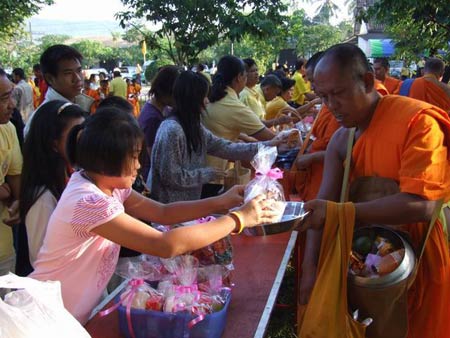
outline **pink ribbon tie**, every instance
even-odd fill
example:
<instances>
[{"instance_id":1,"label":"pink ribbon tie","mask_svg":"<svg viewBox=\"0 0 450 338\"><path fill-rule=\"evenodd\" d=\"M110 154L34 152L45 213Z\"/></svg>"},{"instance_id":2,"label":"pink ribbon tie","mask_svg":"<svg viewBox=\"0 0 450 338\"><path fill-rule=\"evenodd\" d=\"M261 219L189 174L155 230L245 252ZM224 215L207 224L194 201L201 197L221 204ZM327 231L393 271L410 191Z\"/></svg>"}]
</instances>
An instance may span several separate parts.
<instances>
[{"instance_id":1,"label":"pink ribbon tie","mask_svg":"<svg viewBox=\"0 0 450 338\"><path fill-rule=\"evenodd\" d=\"M257 173L256 171L256 176L259 177L267 177L273 180L283 179L283 171L278 168L272 168L274 169L270 169L267 173L263 173L259 171Z\"/></svg>"},{"instance_id":2,"label":"pink ribbon tie","mask_svg":"<svg viewBox=\"0 0 450 338\"><path fill-rule=\"evenodd\" d=\"M102 317L107 315L111 313L117 309L121 305L126 306L126 314L128 327L131 338L135 338L134 330L133 329L131 319L131 304L135 294L137 291L139 286L144 283L144 279L132 279L128 284L132 288L124 294L123 298L119 300L119 302L107 309L98 313Z\"/></svg>"}]
</instances>

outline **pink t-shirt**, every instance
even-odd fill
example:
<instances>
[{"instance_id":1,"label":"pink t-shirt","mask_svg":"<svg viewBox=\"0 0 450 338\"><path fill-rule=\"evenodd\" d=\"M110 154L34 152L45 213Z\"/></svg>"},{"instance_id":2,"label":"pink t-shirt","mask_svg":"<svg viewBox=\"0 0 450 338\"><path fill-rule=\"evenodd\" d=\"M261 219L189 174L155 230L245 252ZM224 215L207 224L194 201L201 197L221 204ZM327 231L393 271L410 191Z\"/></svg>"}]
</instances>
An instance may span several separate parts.
<instances>
[{"instance_id":1,"label":"pink t-shirt","mask_svg":"<svg viewBox=\"0 0 450 338\"><path fill-rule=\"evenodd\" d=\"M41 280L60 280L62 288L62 295L65 307L73 315L83 324L87 321L92 310L99 303L102 294L116 267L120 246L90 231L94 228L111 220L124 212L123 202L130 196L131 189L113 190L113 196L109 196L104 193L95 185L85 178L77 171L72 176L57 205L50 219L42 247L38 254L34 272L29 276Z\"/></svg>"}]
</instances>

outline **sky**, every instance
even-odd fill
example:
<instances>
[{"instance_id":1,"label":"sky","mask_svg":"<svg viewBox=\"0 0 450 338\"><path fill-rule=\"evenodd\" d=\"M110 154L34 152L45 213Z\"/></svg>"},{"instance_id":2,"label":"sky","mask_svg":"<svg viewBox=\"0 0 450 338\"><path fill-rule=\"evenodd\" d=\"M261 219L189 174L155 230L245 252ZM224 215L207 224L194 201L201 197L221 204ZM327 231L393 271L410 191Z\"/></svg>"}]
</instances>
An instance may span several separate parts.
<instances>
[{"instance_id":1,"label":"sky","mask_svg":"<svg viewBox=\"0 0 450 338\"><path fill-rule=\"evenodd\" d=\"M43 7L39 13L33 18L71 21L115 21L114 14L124 9L124 7L120 0L55 0L53 5Z\"/></svg>"},{"instance_id":2,"label":"sky","mask_svg":"<svg viewBox=\"0 0 450 338\"><path fill-rule=\"evenodd\" d=\"M31 18L31 29L39 35L48 34L66 34L74 36L89 36L110 35L110 31L119 31L120 29L117 22L114 17L115 13L125 9L120 0L55 0L53 5L43 7L39 13ZM300 8L304 8L308 16L313 16L317 5L305 4L304 0L298 0ZM332 21L333 25L334 24L348 17L347 10L345 9L340 13L340 18ZM345 8L344 3L346 0L334 0L341 8ZM46 20L60 20L65 22L58 23L52 22L50 23Z\"/></svg>"}]
</instances>

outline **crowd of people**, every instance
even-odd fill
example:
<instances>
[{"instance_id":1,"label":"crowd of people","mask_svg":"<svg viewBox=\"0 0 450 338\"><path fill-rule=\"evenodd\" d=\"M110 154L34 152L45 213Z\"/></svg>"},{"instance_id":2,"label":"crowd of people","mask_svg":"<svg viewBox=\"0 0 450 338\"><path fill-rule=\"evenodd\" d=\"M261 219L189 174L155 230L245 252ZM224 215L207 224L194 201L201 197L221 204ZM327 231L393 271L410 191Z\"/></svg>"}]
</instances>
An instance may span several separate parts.
<instances>
[{"instance_id":1,"label":"crowd of people","mask_svg":"<svg viewBox=\"0 0 450 338\"><path fill-rule=\"evenodd\" d=\"M279 216L270 195L260 195L244 205L242 185L223 192L223 180L233 161L250 162L261 145L277 147L280 153L287 149L288 135L279 130L309 120L310 128L290 170L286 173L283 184L289 198L305 201L305 208L311 212L302 225L299 292L299 332L301 337L326 337L328 309L324 308L311 317L308 306L317 303L316 280L322 274L321 243L328 240L322 229L332 216L330 202L346 203L342 196L345 163L349 162L349 183L353 184L363 177L380 177L392 180L398 187L398 192L361 201L351 199L355 223L402 225L417 250L422 243L437 200L450 201L450 87L442 81L444 62L436 56L425 60L422 77L400 80L389 76L388 58L377 58L371 63L357 45L339 44L306 59L298 58L293 75L276 69L260 77L256 61L251 58L242 59L229 55L221 57L211 79L200 66L195 72L172 65L162 66L152 80L148 98L141 110L139 102L140 86L135 80L123 79L119 70L115 70L111 81L103 73L85 80L81 64L84 57L71 46L55 45L48 48L33 69L35 78L29 81L23 69L15 68L10 76L0 69L0 135L1 157L0 194L2 221L0 225L0 275L12 272L41 280L57 280L61 282L64 305L83 325L100 300L114 272L122 247L155 256L170 257L203 247L232 233L241 233L243 228L271 222ZM447 229L448 205L444 205L440 217L432 231L414 283L408 292L408 337L446 338L450 329L450 266ZM160 232L148 224L175 224L235 208L212 222Z\"/></svg>"}]
</instances>

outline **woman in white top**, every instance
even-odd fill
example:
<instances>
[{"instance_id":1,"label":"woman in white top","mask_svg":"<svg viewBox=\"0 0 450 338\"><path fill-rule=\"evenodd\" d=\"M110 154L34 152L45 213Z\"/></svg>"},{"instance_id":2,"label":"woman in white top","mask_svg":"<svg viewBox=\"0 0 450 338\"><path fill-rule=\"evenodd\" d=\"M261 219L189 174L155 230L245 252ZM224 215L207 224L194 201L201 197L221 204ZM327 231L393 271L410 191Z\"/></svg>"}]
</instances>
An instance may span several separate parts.
<instances>
[{"instance_id":1,"label":"woman in white top","mask_svg":"<svg viewBox=\"0 0 450 338\"><path fill-rule=\"evenodd\" d=\"M72 171L66 156L65 147L67 135L72 127L83 122L87 113L77 105L57 100L45 103L35 113L23 147L23 155L24 159L21 180L20 210L21 218L26 226L30 262L33 267L39 250L42 245L49 219L66 185Z\"/></svg>"}]
</instances>

